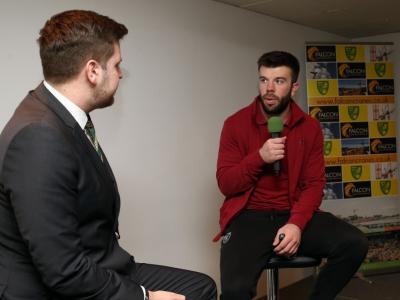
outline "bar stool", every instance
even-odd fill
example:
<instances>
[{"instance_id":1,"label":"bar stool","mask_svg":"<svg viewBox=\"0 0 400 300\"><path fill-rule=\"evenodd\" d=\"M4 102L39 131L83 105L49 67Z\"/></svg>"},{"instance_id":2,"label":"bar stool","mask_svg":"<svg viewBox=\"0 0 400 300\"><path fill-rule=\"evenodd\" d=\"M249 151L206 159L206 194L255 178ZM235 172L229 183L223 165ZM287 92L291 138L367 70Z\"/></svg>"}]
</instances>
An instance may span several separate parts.
<instances>
[{"instance_id":1,"label":"bar stool","mask_svg":"<svg viewBox=\"0 0 400 300\"><path fill-rule=\"evenodd\" d=\"M297 268L316 267L320 265L321 259L304 256L298 256L291 258L287 258L279 256L272 256L268 261L266 265L267 285L267 300L278 300L279 294L279 269L284 268Z\"/></svg>"}]
</instances>

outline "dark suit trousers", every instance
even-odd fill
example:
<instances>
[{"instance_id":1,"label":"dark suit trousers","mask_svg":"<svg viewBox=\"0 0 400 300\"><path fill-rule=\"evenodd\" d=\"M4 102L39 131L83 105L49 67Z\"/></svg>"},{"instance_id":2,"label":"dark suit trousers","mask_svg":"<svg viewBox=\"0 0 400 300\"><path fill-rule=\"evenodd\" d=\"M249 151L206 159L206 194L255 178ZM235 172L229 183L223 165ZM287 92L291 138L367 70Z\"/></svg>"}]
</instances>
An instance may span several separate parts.
<instances>
[{"instance_id":1,"label":"dark suit trousers","mask_svg":"<svg viewBox=\"0 0 400 300\"><path fill-rule=\"evenodd\" d=\"M272 244L278 229L286 224L290 214L274 214L258 211L244 211L234 219L225 232L221 244L221 259L220 263L221 273L221 285L222 293L221 300L246 300L251 299L255 296L258 279L265 266L267 260L274 253ZM327 262L322 268L317 278L313 289L310 294L310 300L333 300L355 273L364 259L367 252L368 242L364 234L355 227L326 212L316 212L302 233L302 239L297 254L321 258L327 258Z\"/></svg>"},{"instance_id":2,"label":"dark suit trousers","mask_svg":"<svg viewBox=\"0 0 400 300\"><path fill-rule=\"evenodd\" d=\"M147 289L152 291L163 290L185 295L186 300L217 300L217 292L215 283L211 278L204 274L196 272L164 266L140 263L136 263L136 269L131 278Z\"/></svg>"}]
</instances>

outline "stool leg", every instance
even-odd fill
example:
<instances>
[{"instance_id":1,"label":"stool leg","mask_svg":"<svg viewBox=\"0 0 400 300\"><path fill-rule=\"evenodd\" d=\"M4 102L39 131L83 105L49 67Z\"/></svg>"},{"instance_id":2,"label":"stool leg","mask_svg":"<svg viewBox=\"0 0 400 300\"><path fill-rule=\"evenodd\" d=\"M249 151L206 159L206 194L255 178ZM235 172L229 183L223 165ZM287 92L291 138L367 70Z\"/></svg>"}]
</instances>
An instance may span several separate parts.
<instances>
[{"instance_id":1,"label":"stool leg","mask_svg":"<svg viewBox=\"0 0 400 300\"><path fill-rule=\"evenodd\" d=\"M268 269L266 270L267 288L267 300L278 300L279 288L279 272L278 268L274 268L272 269Z\"/></svg>"},{"instance_id":2,"label":"stool leg","mask_svg":"<svg viewBox=\"0 0 400 300\"><path fill-rule=\"evenodd\" d=\"M274 281L275 287L274 285L275 299L273 300L278 300L279 298L279 270L278 268L274 268Z\"/></svg>"}]
</instances>

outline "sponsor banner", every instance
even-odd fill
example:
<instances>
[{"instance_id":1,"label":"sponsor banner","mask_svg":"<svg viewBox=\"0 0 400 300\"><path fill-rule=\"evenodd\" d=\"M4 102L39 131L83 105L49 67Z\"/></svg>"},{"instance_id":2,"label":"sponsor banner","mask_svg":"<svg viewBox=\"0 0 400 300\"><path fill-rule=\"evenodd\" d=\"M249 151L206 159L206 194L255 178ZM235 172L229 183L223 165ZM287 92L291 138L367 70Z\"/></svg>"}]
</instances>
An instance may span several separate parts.
<instances>
[{"instance_id":1,"label":"sponsor banner","mask_svg":"<svg viewBox=\"0 0 400 300\"><path fill-rule=\"evenodd\" d=\"M393 174L393 170L397 170L397 118L394 91L394 66L391 59L394 45L384 44L375 45L351 44L325 44L321 45L308 44L306 50L306 69L309 115L319 121L324 140L324 155L326 167L325 172L329 183L353 183L379 181L391 176L397 180L398 176ZM342 197L347 198L368 197L361 193L345 194L342 186ZM391 163L396 167L390 169ZM331 192L329 198L334 199ZM335 190L335 195L341 194Z\"/></svg>"},{"instance_id":2,"label":"sponsor banner","mask_svg":"<svg viewBox=\"0 0 400 300\"><path fill-rule=\"evenodd\" d=\"M394 103L395 97L392 95L388 96L356 96L350 97L352 96L342 97L308 97L308 104L313 106L318 105L330 105L361 104L374 104L374 103L378 104L382 103L383 104Z\"/></svg>"},{"instance_id":3,"label":"sponsor banner","mask_svg":"<svg viewBox=\"0 0 400 300\"><path fill-rule=\"evenodd\" d=\"M338 79L339 96L347 96L366 95L367 93L367 84L365 79L340 79L339 81Z\"/></svg>"},{"instance_id":4,"label":"sponsor banner","mask_svg":"<svg viewBox=\"0 0 400 300\"><path fill-rule=\"evenodd\" d=\"M343 178L343 182L362 181L367 181L371 179L371 175L370 166L369 164L357 164L355 165L343 165L342 168Z\"/></svg>"},{"instance_id":5,"label":"sponsor banner","mask_svg":"<svg viewBox=\"0 0 400 300\"><path fill-rule=\"evenodd\" d=\"M320 62L307 62L306 67L307 79L336 79L337 77L337 64L333 62L334 63Z\"/></svg>"},{"instance_id":6,"label":"sponsor banner","mask_svg":"<svg viewBox=\"0 0 400 300\"><path fill-rule=\"evenodd\" d=\"M325 168L325 170L326 178L327 182L342 182L342 167L340 166L329 166Z\"/></svg>"},{"instance_id":7,"label":"sponsor banner","mask_svg":"<svg viewBox=\"0 0 400 300\"><path fill-rule=\"evenodd\" d=\"M369 106L369 115L371 116L371 120L375 121L382 120L396 120L395 109L395 105L391 103L386 103L382 104L373 104Z\"/></svg>"},{"instance_id":8,"label":"sponsor banner","mask_svg":"<svg viewBox=\"0 0 400 300\"><path fill-rule=\"evenodd\" d=\"M372 196L378 197L381 196L397 195L398 194L397 185L398 180L379 180L377 181L372 181Z\"/></svg>"},{"instance_id":9,"label":"sponsor banner","mask_svg":"<svg viewBox=\"0 0 400 300\"><path fill-rule=\"evenodd\" d=\"M366 57L367 61L374 62L388 62L393 61L393 45L372 45L368 46L365 46L369 48L367 50Z\"/></svg>"},{"instance_id":10,"label":"sponsor banner","mask_svg":"<svg viewBox=\"0 0 400 300\"><path fill-rule=\"evenodd\" d=\"M365 63L338 63L337 66L338 74L338 78L343 79L362 78L366 78L366 68Z\"/></svg>"},{"instance_id":11,"label":"sponsor banner","mask_svg":"<svg viewBox=\"0 0 400 300\"><path fill-rule=\"evenodd\" d=\"M368 90L368 94L371 95L393 95L394 93L394 80L392 79L373 79L371 80L367 80Z\"/></svg>"},{"instance_id":12,"label":"sponsor banner","mask_svg":"<svg viewBox=\"0 0 400 300\"><path fill-rule=\"evenodd\" d=\"M398 184L400 176L397 148L398 111L395 104L394 57L394 45L388 43L370 44L345 44L324 44L322 49L318 45L308 44L306 65L309 114L320 122L324 141L325 174L327 181L323 190L323 208L334 213L348 222L356 226L365 233L370 241L370 248L361 270L376 269L377 263L382 268L393 263L400 267L400 250L398 241L400 226L400 213ZM344 199L347 201L332 201ZM387 238L391 230L391 237Z\"/></svg>"},{"instance_id":13,"label":"sponsor banner","mask_svg":"<svg viewBox=\"0 0 400 300\"><path fill-rule=\"evenodd\" d=\"M324 140L328 140L339 139L340 137L340 124L336 122L321 122L320 124Z\"/></svg>"},{"instance_id":14,"label":"sponsor banner","mask_svg":"<svg viewBox=\"0 0 400 300\"><path fill-rule=\"evenodd\" d=\"M346 123L341 123L340 127L341 129L341 138L343 139L356 138L369 138L368 122L344 122Z\"/></svg>"},{"instance_id":15,"label":"sponsor banner","mask_svg":"<svg viewBox=\"0 0 400 300\"><path fill-rule=\"evenodd\" d=\"M370 139L370 143L371 153L374 154L392 153L396 153L396 138L372 138L374 139Z\"/></svg>"},{"instance_id":16,"label":"sponsor banner","mask_svg":"<svg viewBox=\"0 0 400 300\"><path fill-rule=\"evenodd\" d=\"M383 79L387 79L394 78L394 67L392 63L388 63L380 62L382 63L375 62L377 63L367 63L367 78Z\"/></svg>"},{"instance_id":17,"label":"sponsor banner","mask_svg":"<svg viewBox=\"0 0 400 300\"><path fill-rule=\"evenodd\" d=\"M358 182L351 182L343 183L344 198L354 198L367 197L371 197L372 194L371 183L370 181L362 181Z\"/></svg>"},{"instance_id":18,"label":"sponsor banner","mask_svg":"<svg viewBox=\"0 0 400 300\"><path fill-rule=\"evenodd\" d=\"M368 107L369 106L364 104L362 105L343 105L339 106L340 120L340 121L345 122L357 122L361 121L364 122L368 122L369 118L368 113L369 115Z\"/></svg>"},{"instance_id":19,"label":"sponsor banner","mask_svg":"<svg viewBox=\"0 0 400 300\"><path fill-rule=\"evenodd\" d=\"M309 107L309 115L314 118L320 121L321 122L338 122L339 120L339 113L338 106L317 106L313 107Z\"/></svg>"},{"instance_id":20,"label":"sponsor banner","mask_svg":"<svg viewBox=\"0 0 400 300\"><path fill-rule=\"evenodd\" d=\"M327 97L338 96L338 84L337 80L323 79L319 80L308 80L307 85L308 95L311 97L318 97L325 96Z\"/></svg>"},{"instance_id":21,"label":"sponsor banner","mask_svg":"<svg viewBox=\"0 0 400 300\"><path fill-rule=\"evenodd\" d=\"M396 125L395 121L374 121L369 123L369 127L370 137L373 138L393 137L394 139L396 136Z\"/></svg>"},{"instance_id":22,"label":"sponsor banner","mask_svg":"<svg viewBox=\"0 0 400 300\"><path fill-rule=\"evenodd\" d=\"M327 157L336 157L341 155L341 147L340 140L328 140L324 141L324 156Z\"/></svg>"},{"instance_id":23,"label":"sponsor banner","mask_svg":"<svg viewBox=\"0 0 400 300\"><path fill-rule=\"evenodd\" d=\"M398 173L398 167L397 162L385 162L383 163L376 163L372 165L372 179L375 180L381 180L383 179L388 180L397 179L399 178Z\"/></svg>"},{"instance_id":24,"label":"sponsor banner","mask_svg":"<svg viewBox=\"0 0 400 300\"><path fill-rule=\"evenodd\" d=\"M326 166L335 165L355 164L364 163L379 163L390 162L398 164L397 163L397 154L377 154L373 155L346 156L334 157L333 155L329 157L325 156L325 164Z\"/></svg>"},{"instance_id":25,"label":"sponsor banner","mask_svg":"<svg viewBox=\"0 0 400 300\"><path fill-rule=\"evenodd\" d=\"M363 45L337 45L336 47L337 61L340 62L364 62L365 60L365 49Z\"/></svg>"},{"instance_id":26,"label":"sponsor banner","mask_svg":"<svg viewBox=\"0 0 400 300\"><path fill-rule=\"evenodd\" d=\"M314 45L312 46L307 46L306 49L307 62L336 62L336 47L334 46Z\"/></svg>"},{"instance_id":27,"label":"sponsor banner","mask_svg":"<svg viewBox=\"0 0 400 300\"><path fill-rule=\"evenodd\" d=\"M361 139L362 138L358 138L356 139L345 139L341 140L342 149L341 150L343 156L354 155L366 155L370 153L370 148L369 141L371 141L367 138Z\"/></svg>"},{"instance_id":28,"label":"sponsor banner","mask_svg":"<svg viewBox=\"0 0 400 300\"><path fill-rule=\"evenodd\" d=\"M343 199L343 187L342 183L333 183L327 182L323 190L323 199L321 200L332 200Z\"/></svg>"}]
</instances>

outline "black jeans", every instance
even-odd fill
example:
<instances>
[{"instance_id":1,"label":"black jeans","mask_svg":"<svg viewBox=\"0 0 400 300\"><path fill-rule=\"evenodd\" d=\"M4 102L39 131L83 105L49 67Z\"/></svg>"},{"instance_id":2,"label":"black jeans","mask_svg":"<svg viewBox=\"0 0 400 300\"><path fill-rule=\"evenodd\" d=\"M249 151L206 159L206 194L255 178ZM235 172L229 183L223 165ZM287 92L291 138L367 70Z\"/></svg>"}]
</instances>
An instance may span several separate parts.
<instances>
[{"instance_id":1,"label":"black jeans","mask_svg":"<svg viewBox=\"0 0 400 300\"><path fill-rule=\"evenodd\" d=\"M273 253L273 248L272 244L278 229L287 223L289 213L272 214L267 212L255 211L242 211L227 228L222 239L220 267L221 271L221 300L244 300L251 299L255 296L257 283L268 259ZM327 258L327 262L321 270L310 296L309 300L333 300L348 282L357 270L364 259L368 248L368 243L364 234L355 227L326 212L316 212L302 233L301 242L297 254L321 258Z\"/></svg>"},{"instance_id":2,"label":"black jeans","mask_svg":"<svg viewBox=\"0 0 400 300\"><path fill-rule=\"evenodd\" d=\"M184 295L186 300L217 300L217 291L215 283L210 277L204 274L192 271L164 266L158 265L140 263L136 263L136 269L131 278L149 290L154 291L162 290L176 293Z\"/></svg>"}]
</instances>

